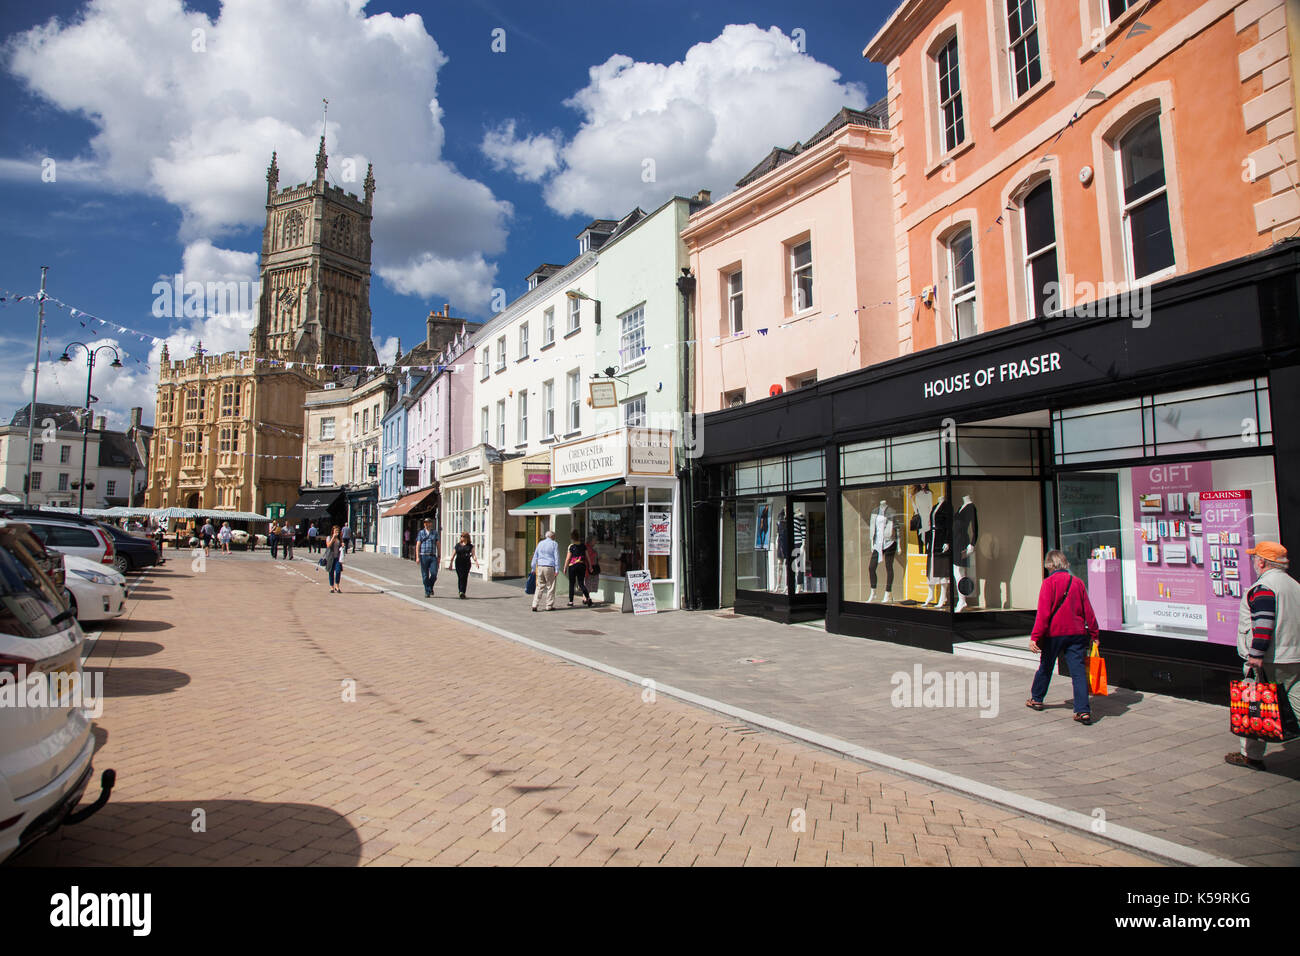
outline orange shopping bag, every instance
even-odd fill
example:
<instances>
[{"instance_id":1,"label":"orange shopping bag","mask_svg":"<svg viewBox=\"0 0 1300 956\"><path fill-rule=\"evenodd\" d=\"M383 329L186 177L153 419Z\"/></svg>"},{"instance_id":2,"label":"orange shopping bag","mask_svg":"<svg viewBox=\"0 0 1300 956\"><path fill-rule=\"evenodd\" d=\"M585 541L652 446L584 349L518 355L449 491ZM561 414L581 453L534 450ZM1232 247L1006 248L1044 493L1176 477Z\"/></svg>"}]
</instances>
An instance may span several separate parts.
<instances>
[{"instance_id":1,"label":"orange shopping bag","mask_svg":"<svg viewBox=\"0 0 1300 956\"><path fill-rule=\"evenodd\" d=\"M1090 654L1088 658L1089 684L1090 693L1099 696L1108 696L1108 688L1105 660L1099 655L1099 643L1095 640L1091 646Z\"/></svg>"}]
</instances>

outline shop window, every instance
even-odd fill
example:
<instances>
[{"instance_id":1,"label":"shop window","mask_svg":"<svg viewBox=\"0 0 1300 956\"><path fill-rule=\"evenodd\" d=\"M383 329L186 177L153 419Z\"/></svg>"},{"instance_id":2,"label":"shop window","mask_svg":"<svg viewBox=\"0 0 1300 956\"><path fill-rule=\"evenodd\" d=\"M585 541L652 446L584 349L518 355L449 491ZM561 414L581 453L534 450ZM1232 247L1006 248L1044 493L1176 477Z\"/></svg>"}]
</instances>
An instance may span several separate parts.
<instances>
[{"instance_id":1,"label":"shop window","mask_svg":"<svg viewBox=\"0 0 1300 956\"><path fill-rule=\"evenodd\" d=\"M1041 430L1032 429L961 427L957 431L956 451L952 463L953 474L967 476L1008 476L1012 475L1035 476L1041 472Z\"/></svg>"},{"instance_id":2,"label":"shop window","mask_svg":"<svg viewBox=\"0 0 1300 956\"><path fill-rule=\"evenodd\" d=\"M1116 151L1122 195L1122 229L1129 275L1134 280L1156 276L1173 270L1175 266L1163 148L1158 111L1139 121L1116 141Z\"/></svg>"},{"instance_id":3,"label":"shop window","mask_svg":"<svg viewBox=\"0 0 1300 956\"><path fill-rule=\"evenodd\" d=\"M1055 459L1058 466L1117 459L1196 454L1272 445L1271 402L1266 379L1254 379L1053 412Z\"/></svg>"},{"instance_id":4,"label":"shop window","mask_svg":"<svg viewBox=\"0 0 1300 956\"><path fill-rule=\"evenodd\" d=\"M739 500L734 505L735 586L737 590L777 593L823 593L827 588L826 505L824 501L792 501L783 495Z\"/></svg>"},{"instance_id":5,"label":"shop window","mask_svg":"<svg viewBox=\"0 0 1300 956\"><path fill-rule=\"evenodd\" d=\"M789 469L788 488L793 489L823 488L825 484L824 469L825 457L820 451L789 456Z\"/></svg>"}]
</instances>

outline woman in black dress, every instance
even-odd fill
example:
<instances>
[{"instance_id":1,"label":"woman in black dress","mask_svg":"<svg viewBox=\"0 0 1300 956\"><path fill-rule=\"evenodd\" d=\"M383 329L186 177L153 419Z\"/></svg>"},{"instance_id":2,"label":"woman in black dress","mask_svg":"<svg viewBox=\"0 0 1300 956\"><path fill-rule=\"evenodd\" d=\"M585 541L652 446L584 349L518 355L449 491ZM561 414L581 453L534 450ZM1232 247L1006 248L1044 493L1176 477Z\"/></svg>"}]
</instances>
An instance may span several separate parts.
<instances>
[{"instance_id":1,"label":"woman in black dress","mask_svg":"<svg viewBox=\"0 0 1300 956\"><path fill-rule=\"evenodd\" d=\"M454 549L452 564L457 574L459 597L464 600L466 596L467 583L471 565L475 561L474 550L469 533L464 531Z\"/></svg>"},{"instance_id":2,"label":"woman in black dress","mask_svg":"<svg viewBox=\"0 0 1300 956\"><path fill-rule=\"evenodd\" d=\"M569 607L574 605L575 587L581 591L586 606L593 606L585 581L588 564L587 551L579 532L575 530L571 534L571 540L566 561L566 572L569 578Z\"/></svg>"}]
</instances>

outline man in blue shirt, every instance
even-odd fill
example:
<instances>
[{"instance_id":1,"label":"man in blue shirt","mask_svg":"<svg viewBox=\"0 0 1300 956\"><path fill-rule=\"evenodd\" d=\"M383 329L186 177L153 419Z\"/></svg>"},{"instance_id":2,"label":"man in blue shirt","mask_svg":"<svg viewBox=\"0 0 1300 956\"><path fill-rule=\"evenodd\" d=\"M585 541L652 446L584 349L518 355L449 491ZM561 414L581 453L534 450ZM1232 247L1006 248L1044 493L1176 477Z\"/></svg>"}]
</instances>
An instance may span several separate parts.
<instances>
[{"instance_id":1,"label":"man in blue shirt","mask_svg":"<svg viewBox=\"0 0 1300 956\"><path fill-rule=\"evenodd\" d=\"M544 601L544 610L549 611L554 610L554 592L557 570L559 563L559 553L554 531L548 530L536 547L532 560L531 567L536 576L536 587L532 605L532 611L538 611L540 602Z\"/></svg>"},{"instance_id":2,"label":"man in blue shirt","mask_svg":"<svg viewBox=\"0 0 1300 956\"><path fill-rule=\"evenodd\" d=\"M432 519L424 518L423 527L417 534L417 550L422 579L426 597L432 597L438 570L437 537L433 529Z\"/></svg>"}]
</instances>

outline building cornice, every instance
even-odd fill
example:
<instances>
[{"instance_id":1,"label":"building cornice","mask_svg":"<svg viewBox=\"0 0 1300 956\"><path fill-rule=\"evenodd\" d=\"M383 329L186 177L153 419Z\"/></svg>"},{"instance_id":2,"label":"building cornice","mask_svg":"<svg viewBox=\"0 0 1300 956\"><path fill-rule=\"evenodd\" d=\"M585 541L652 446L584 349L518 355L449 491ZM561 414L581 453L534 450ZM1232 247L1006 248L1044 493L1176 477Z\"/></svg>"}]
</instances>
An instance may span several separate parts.
<instances>
[{"instance_id":1,"label":"building cornice","mask_svg":"<svg viewBox=\"0 0 1300 956\"><path fill-rule=\"evenodd\" d=\"M899 55L930 21L934 19L946 4L948 0L904 0L863 50L863 56L874 62L887 63Z\"/></svg>"}]
</instances>

